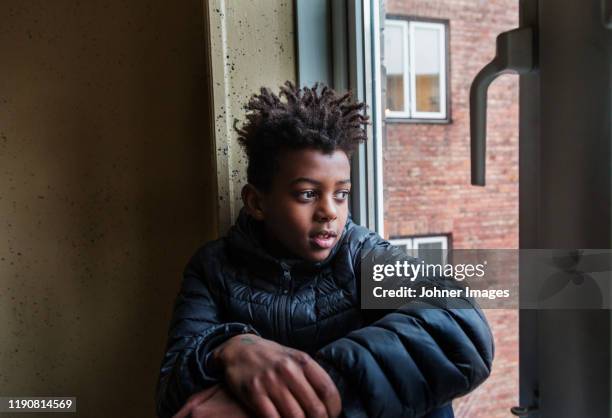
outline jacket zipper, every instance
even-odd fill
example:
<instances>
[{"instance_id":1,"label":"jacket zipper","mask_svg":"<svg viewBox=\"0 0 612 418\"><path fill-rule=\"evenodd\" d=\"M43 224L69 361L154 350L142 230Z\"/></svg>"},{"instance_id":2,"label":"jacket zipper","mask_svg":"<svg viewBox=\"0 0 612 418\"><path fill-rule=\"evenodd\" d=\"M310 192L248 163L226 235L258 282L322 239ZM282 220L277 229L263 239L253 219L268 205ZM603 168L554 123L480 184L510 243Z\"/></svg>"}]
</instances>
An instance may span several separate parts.
<instances>
[{"instance_id":1,"label":"jacket zipper","mask_svg":"<svg viewBox=\"0 0 612 418\"><path fill-rule=\"evenodd\" d=\"M283 271L282 286L278 311L279 321L278 319L279 333L283 344L288 344L289 336L289 309L290 305L288 302L291 284L291 274L288 266L283 263L282 266Z\"/></svg>"}]
</instances>

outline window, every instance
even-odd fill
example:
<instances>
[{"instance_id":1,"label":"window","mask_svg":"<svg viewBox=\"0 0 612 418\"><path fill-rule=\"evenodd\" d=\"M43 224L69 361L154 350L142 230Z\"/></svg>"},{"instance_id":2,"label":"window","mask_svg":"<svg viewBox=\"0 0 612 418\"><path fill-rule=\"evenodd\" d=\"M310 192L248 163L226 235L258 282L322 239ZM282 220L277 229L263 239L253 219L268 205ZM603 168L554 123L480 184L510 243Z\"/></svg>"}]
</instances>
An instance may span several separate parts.
<instances>
[{"instance_id":1,"label":"window","mask_svg":"<svg viewBox=\"0 0 612 418\"><path fill-rule=\"evenodd\" d=\"M400 237L389 239L391 244L399 247L403 247L409 255L423 259L426 263L439 264L437 263L444 264L446 261L448 246L448 236L444 235L437 236Z\"/></svg>"},{"instance_id":2,"label":"window","mask_svg":"<svg viewBox=\"0 0 612 418\"><path fill-rule=\"evenodd\" d=\"M384 46L384 65L386 69L386 118L418 119L447 120L447 58L446 35L447 27L445 23L417 21L413 21L402 19L387 19L385 23Z\"/></svg>"},{"instance_id":3,"label":"window","mask_svg":"<svg viewBox=\"0 0 612 418\"><path fill-rule=\"evenodd\" d=\"M326 1L297 0L298 25L306 34L321 33L329 35L323 44L313 41L313 36L298 37L299 85L310 84L316 80L324 80L338 91L353 90L356 100L367 102L372 123L367 128L369 140L360 145L352 161L352 190L351 211L354 221L401 245L422 259L428 248L467 249L490 248L518 248L518 193L511 185L518 187L518 158L504 158L505 171L516 174L503 181L505 193L490 193L483 199L482 191L466 184L459 190L455 187L469 165L465 141L411 141L407 139L425 135L435 138L442 133L437 127L417 125L447 123L451 120L450 79L456 97L468 97L475 70L489 62L494 34L516 28L519 22L519 2L512 3L453 0L423 2L397 1ZM487 313L496 342L505 349L496 355L492 376L480 387L466 396L453 401L456 417L507 417L509 407L518 403L519 310L491 309ZM509 106L518 105L518 83L504 89L501 106L489 106L489 118L503 118L505 127L498 126L499 135L489 138L490 150L494 155L497 146L507 151L509 137L518 150L518 112L507 112ZM528 310L519 314L529 320L521 323L521 336L527 357L525 370L534 369L533 337L537 323ZM444 135L464 139L467 131L464 123L445 126ZM464 57L453 62L453 76L450 75L449 42L451 20L453 24L454 54ZM301 6L320 9L321 13L310 13L308 22L299 18ZM453 110L467 116L469 103L465 99L453 104ZM525 393L535 385L537 374L524 373L521 377L527 384ZM495 209L485 214L472 211L473 202L481 199L478 203ZM436 58L433 65L416 64L422 55ZM526 81L536 91L540 83L535 74ZM528 100L530 108L539 116L539 100ZM530 241L533 220L523 225ZM429 178L435 174L436 182L421 182L418 178ZM528 405L537 404L537 397L530 396ZM529 15L527 22L538 22L537 16ZM514 220L503 225L496 223L499 219ZM533 116L530 123L538 127L538 118ZM479 234L481 229L496 233ZM408 167L414 168L407 180ZM439 232L451 230L447 237ZM496 18L483 20L484 15ZM428 147L419 151L416 146ZM435 20L427 16L443 17ZM422 15L410 17L414 12ZM525 159L527 165L533 160ZM330 21L332 30L327 30Z\"/></svg>"}]
</instances>

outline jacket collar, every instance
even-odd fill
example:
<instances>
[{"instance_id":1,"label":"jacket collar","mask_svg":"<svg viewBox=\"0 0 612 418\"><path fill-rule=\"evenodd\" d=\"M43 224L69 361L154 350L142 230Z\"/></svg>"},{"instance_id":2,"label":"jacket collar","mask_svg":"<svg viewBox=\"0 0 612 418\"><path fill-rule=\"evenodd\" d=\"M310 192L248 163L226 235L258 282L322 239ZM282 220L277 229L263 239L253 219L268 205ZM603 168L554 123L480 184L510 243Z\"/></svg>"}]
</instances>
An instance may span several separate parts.
<instances>
[{"instance_id":1,"label":"jacket collar","mask_svg":"<svg viewBox=\"0 0 612 418\"><path fill-rule=\"evenodd\" d=\"M263 245L264 235L264 227L262 222L256 220L248 215L244 207L240 211L236 222L230 229L226 238L230 252L240 263L248 265L257 269L275 269L310 272L318 271L323 268L331 262L345 239L348 230L353 224L350 215L347 220L341 237L325 260L317 262L309 261L297 258L278 258L270 254Z\"/></svg>"}]
</instances>

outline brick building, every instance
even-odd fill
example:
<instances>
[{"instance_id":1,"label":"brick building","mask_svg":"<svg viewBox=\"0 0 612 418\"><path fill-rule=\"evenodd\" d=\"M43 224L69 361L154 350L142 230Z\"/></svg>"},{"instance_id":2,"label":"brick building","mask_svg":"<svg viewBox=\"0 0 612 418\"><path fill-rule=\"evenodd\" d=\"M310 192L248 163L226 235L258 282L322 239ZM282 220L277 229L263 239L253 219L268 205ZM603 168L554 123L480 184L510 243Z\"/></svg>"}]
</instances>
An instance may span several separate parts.
<instances>
[{"instance_id":1,"label":"brick building","mask_svg":"<svg viewBox=\"0 0 612 418\"><path fill-rule=\"evenodd\" d=\"M479 248L483 249L518 248L518 84L516 76L504 76L492 84L489 90L488 110L487 187L470 186L469 133L469 87L476 74L495 55L495 39L498 33L518 27L518 2L514 0L385 0L386 18L383 53L387 72L385 141L383 153L385 234L396 242L414 248L429 248L444 247L460 249ZM518 402L518 316L515 310L487 310L487 315L495 335L496 355L491 378L471 394L455 402L456 417L492 418L509 416L509 408Z\"/></svg>"}]
</instances>

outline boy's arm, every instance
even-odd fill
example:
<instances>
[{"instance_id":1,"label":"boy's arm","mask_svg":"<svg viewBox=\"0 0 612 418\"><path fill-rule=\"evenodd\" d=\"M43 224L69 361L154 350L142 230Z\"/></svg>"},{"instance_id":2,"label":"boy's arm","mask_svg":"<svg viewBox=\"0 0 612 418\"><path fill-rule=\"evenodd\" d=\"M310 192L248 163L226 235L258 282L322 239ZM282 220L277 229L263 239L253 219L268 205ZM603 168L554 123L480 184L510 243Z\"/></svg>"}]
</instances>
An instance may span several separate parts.
<instances>
[{"instance_id":1,"label":"boy's arm","mask_svg":"<svg viewBox=\"0 0 612 418\"><path fill-rule=\"evenodd\" d=\"M331 376L338 386L343 402L343 411L346 416L421 417L431 411L472 390L486 379L490 373L494 351L492 334L482 312L470 301L467 309L444 309L415 300L377 319L368 326L351 332L344 337L329 344L316 353L315 358ZM377 235L372 233L364 242L355 262L360 263L361 255L388 260L392 257L407 257Z\"/></svg>"},{"instance_id":2,"label":"boy's arm","mask_svg":"<svg viewBox=\"0 0 612 418\"><path fill-rule=\"evenodd\" d=\"M221 319L218 308L207 284L202 263L200 259L201 253L199 250L192 258L184 270L181 289L175 301L173 315L170 325L166 350L162 363L156 391L156 403L158 417L170 417L180 409L192 394L219 382L219 375L209 367L210 354L216 347L235 335L246 333L259 334L249 325L238 323L226 323Z\"/></svg>"}]
</instances>

